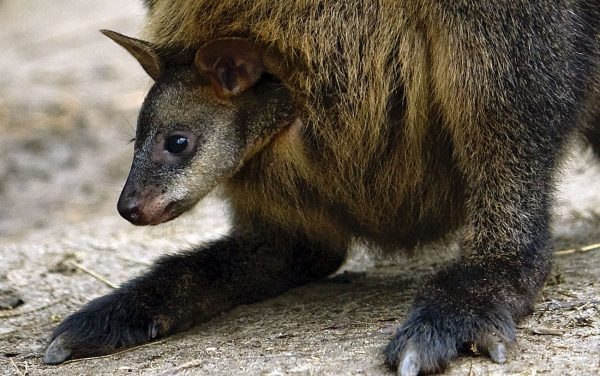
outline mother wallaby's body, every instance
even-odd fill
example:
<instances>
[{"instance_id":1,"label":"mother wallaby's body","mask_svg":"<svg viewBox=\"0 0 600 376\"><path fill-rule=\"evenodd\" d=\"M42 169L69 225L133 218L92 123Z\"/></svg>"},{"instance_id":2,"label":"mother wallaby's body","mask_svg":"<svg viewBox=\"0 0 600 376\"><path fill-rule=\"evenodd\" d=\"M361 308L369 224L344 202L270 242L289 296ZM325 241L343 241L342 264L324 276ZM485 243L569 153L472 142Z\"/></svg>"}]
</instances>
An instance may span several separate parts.
<instances>
[{"instance_id":1,"label":"mother wallaby's body","mask_svg":"<svg viewBox=\"0 0 600 376\"><path fill-rule=\"evenodd\" d=\"M386 362L406 375L442 369L464 343L473 343L499 363L505 360L505 344L514 339L516 322L529 312L550 268L549 212L554 174L568 141L579 127L600 153L600 4L596 1L373 1L233 1L149 0L148 43L108 32L109 36L129 50L156 81L145 102L139 118L133 167L119 202L120 214L135 224L157 224L176 217L221 183L231 205L234 225L231 236L188 254L163 259L153 270L71 316L57 328L45 360L56 364L68 357L107 352L184 329L238 304L259 300L331 274L342 264L351 238L357 237L392 250L434 240L464 224L461 257L428 280L417 295L411 314L386 349Z\"/></svg>"}]
</instances>

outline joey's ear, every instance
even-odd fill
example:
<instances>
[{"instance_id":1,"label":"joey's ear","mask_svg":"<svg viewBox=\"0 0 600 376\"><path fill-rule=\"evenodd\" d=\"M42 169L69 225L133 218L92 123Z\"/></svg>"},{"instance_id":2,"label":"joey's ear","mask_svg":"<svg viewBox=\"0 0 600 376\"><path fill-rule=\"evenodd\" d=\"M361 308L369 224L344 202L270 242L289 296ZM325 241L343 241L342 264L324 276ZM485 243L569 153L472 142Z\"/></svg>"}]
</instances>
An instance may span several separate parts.
<instances>
[{"instance_id":1,"label":"joey's ear","mask_svg":"<svg viewBox=\"0 0 600 376\"><path fill-rule=\"evenodd\" d=\"M213 40L207 43L198 49L195 56L195 63L199 73L207 76L210 80L217 96L221 98L229 98L239 94L255 85L265 70L261 52L258 46L248 39L240 38L225 38Z\"/></svg>"},{"instance_id":2,"label":"joey's ear","mask_svg":"<svg viewBox=\"0 0 600 376\"><path fill-rule=\"evenodd\" d=\"M113 31L107 30L100 30L100 32L124 48L136 59L151 78L156 81L161 74L162 64L158 54L153 46L148 42L129 37Z\"/></svg>"}]
</instances>

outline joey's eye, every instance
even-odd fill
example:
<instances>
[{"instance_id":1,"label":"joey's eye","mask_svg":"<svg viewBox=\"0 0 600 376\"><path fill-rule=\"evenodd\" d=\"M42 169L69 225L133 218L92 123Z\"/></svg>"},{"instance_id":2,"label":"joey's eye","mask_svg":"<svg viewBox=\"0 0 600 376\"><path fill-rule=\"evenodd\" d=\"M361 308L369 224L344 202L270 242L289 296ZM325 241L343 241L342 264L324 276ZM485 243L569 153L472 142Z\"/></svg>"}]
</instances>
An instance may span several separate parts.
<instances>
[{"instance_id":1,"label":"joey's eye","mask_svg":"<svg viewBox=\"0 0 600 376\"><path fill-rule=\"evenodd\" d=\"M170 153L175 154L179 154L183 152L187 149L189 143L187 137L180 135L172 135L166 139L165 145L165 149Z\"/></svg>"}]
</instances>

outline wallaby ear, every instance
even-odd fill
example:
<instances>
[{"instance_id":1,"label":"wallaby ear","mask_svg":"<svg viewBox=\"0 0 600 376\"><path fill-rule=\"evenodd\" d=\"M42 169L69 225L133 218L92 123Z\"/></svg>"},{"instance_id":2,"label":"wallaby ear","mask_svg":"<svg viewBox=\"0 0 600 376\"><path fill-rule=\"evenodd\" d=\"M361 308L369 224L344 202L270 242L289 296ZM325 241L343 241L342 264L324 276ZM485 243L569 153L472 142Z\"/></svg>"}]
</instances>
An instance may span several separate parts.
<instances>
[{"instance_id":1,"label":"wallaby ear","mask_svg":"<svg viewBox=\"0 0 600 376\"><path fill-rule=\"evenodd\" d=\"M210 41L198 49L195 56L195 63L199 73L205 75L210 79L217 96L221 98L229 98L235 96L252 87L259 80L265 69L260 50L252 41L242 38L223 38Z\"/></svg>"},{"instance_id":2,"label":"wallaby ear","mask_svg":"<svg viewBox=\"0 0 600 376\"><path fill-rule=\"evenodd\" d=\"M149 76L156 81L161 74L162 68L162 63L157 52L152 45L148 42L129 37L113 31L102 29L100 32L127 50L140 64Z\"/></svg>"}]
</instances>

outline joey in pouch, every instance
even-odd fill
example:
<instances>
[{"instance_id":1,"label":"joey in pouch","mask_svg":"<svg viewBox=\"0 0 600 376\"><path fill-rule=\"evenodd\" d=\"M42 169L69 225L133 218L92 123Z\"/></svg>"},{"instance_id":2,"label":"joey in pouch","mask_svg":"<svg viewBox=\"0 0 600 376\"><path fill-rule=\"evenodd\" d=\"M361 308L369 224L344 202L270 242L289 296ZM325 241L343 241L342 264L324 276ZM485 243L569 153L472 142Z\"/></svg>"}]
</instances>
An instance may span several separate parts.
<instances>
[{"instance_id":1,"label":"joey in pouch","mask_svg":"<svg viewBox=\"0 0 600 376\"><path fill-rule=\"evenodd\" d=\"M388 253L411 248L458 231L461 237L461 256L425 280L414 298L413 307L380 357L391 369L405 376L442 371L467 343L499 363L507 361L506 347L515 339L516 323L530 312L550 269L552 248L549 225L554 179L569 141L580 134L600 156L600 3L589 0L559 1L351 1L147 0L148 18L144 41L109 31L102 32L127 50L154 81L138 116L132 166L118 203L119 214L135 225L156 225L178 217L219 185L231 208L232 229L228 236L180 254L162 258L148 271L107 295L94 300L64 320L53 332L44 362L56 364L72 358L109 353L187 329L237 305L259 301L331 275L344 262L351 239L360 239Z\"/></svg>"}]
</instances>

